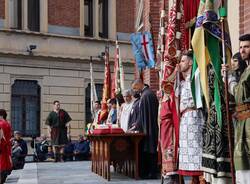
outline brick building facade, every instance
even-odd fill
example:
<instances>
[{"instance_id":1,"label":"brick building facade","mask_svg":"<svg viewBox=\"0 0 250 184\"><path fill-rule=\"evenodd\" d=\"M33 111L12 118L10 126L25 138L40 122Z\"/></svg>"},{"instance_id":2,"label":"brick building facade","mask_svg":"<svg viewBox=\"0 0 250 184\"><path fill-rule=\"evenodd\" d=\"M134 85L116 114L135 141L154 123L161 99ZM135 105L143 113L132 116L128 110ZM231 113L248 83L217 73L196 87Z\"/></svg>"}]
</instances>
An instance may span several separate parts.
<instances>
[{"instance_id":1,"label":"brick building facade","mask_svg":"<svg viewBox=\"0 0 250 184\"><path fill-rule=\"evenodd\" d=\"M239 24L240 30L240 34L243 34L250 33L250 1L248 0L240 0L240 7L239 5L240 12L240 16L239 14L240 20L240 26Z\"/></svg>"},{"instance_id":2,"label":"brick building facade","mask_svg":"<svg viewBox=\"0 0 250 184\"><path fill-rule=\"evenodd\" d=\"M98 57L104 50L106 45L109 45L111 65L114 60L115 42L117 38L120 44L121 54L124 67L125 77L125 86L128 87L134 78L134 65L131 47L128 41L130 33L134 32L134 8L133 0L126 1L126 5L123 0L22 0L0 0L0 108L5 108L8 112L8 117L12 124L13 130L21 130L27 136L37 136L43 133L47 133L45 124L44 123L48 114L52 109L52 104L53 100L60 100L62 108L69 112L72 118L71 127L71 132L74 140L83 131L90 113L90 81L89 64L90 56L93 56L93 65L95 81L99 97L101 97L102 87L104 75L104 61Z\"/></svg>"},{"instance_id":3,"label":"brick building facade","mask_svg":"<svg viewBox=\"0 0 250 184\"><path fill-rule=\"evenodd\" d=\"M149 31L152 33L154 45L154 50L156 50L158 39L159 26L160 12L160 4L158 0L149 0L147 1L139 0L135 3L137 7L137 15L136 19L142 19L137 21L142 23L141 24L140 26L138 23L139 29L134 31ZM150 86L152 90L156 92L158 90L159 86L158 73L156 70L152 69L147 69L143 71L143 73L144 81ZM138 13L139 5L143 7L143 11L139 16Z\"/></svg>"},{"instance_id":4,"label":"brick building facade","mask_svg":"<svg viewBox=\"0 0 250 184\"><path fill-rule=\"evenodd\" d=\"M133 1L131 1L117 0L117 5L116 14L118 15L116 19L117 19L117 32L121 32L128 33L134 32L134 28L135 26L134 22L135 18L135 7ZM121 16L124 15L126 16Z\"/></svg>"},{"instance_id":5,"label":"brick building facade","mask_svg":"<svg viewBox=\"0 0 250 184\"><path fill-rule=\"evenodd\" d=\"M0 0L0 6L1 4L0 9L0 18L4 19L5 11L5 0Z\"/></svg>"},{"instance_id":6,"label":"brick building facade","mask_svg":"<svg viewBox=\"0 0 250 184\"><path fill-rule=\"evenodd\" d=\"M80 25L80 1L78 0L69 0L71 1L65 0L49 0L48 3L49 10L48 15L49 13L48 20L48 24L51 25L56 25L72 27L78 27L79 29Z\"/></svg>"}]
</instances>

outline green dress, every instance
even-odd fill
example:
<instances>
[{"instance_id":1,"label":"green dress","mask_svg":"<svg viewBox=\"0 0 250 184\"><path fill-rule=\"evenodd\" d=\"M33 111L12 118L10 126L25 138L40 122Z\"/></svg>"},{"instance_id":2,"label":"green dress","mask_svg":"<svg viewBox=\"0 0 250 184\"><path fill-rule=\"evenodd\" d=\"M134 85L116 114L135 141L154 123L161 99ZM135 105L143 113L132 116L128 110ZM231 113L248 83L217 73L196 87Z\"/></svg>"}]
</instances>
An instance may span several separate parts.
<instances>
[{"instance_id":1,"label":"green dress","mask_svg":"<svg viewBox=\"0 0 250 184\"><path fill-rule=\"evenodd\" d=\"M60 109L58 113L54 112L55 111L50 112L50 113L47 118L45 124L51 127L51 144L54 145L64 145L68 143L67 132L67 128L66 124L70 121L71 121L71 118L67 112L62 109Z\"/></svg>"},{"instance_id":2,"label":"green dress","mask_svg":"<svg viewBox=\"0 0 250 184\"><path fill-rule=\"evenodd\" d=\"M235 148L234 155L235 169L238 170L250 170L250 118L247 119L242 121L238 121L236 127ZM238 105L246 103L250 103L250 67L249 65L247 69L245 69L245 70L241 76L239 83L235 86L234 91L235 100L237 105Z\"/></svg>"}]
</instances>

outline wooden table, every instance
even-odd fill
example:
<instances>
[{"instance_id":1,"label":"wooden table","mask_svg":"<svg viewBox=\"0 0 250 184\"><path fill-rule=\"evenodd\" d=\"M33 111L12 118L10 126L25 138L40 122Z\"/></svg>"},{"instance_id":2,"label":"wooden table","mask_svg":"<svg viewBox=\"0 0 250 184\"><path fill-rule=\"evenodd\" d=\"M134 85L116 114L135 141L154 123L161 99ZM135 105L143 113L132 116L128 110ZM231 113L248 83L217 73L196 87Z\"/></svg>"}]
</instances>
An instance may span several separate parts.
<instances>
[{"instance_id":1,"label":"wooden table","mask_svg":"<svg viewBox=\"0 0 250 184\"><path fill-rule=\"evenodd\" d=\"M125 133L123 134L116 134L94 135L89 135L88 137L91 142L92 154L92 171L106 179L110 182L110 166L113 165L115 171L122 173L132 178L139 179L139 144L145 134L139 133Z\"/></svg>"}]
</instances>

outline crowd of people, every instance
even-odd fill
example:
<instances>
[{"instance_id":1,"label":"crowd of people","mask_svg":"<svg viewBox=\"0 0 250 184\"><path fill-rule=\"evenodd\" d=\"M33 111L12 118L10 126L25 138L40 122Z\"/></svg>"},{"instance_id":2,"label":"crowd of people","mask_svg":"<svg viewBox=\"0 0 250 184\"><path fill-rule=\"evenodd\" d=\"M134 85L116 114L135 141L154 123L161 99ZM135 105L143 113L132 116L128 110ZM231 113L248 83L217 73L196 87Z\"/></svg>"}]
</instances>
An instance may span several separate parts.
<instances>
[{"instance_id":1,"label":"crowd of people","mask_svg":"<svg viewBox=\"0 0 250 184\"><path fill-rule=\"evenodd\" d=\"M191 74L193 62L193 55L192 51L183 52L180 62L176 67L176 72L180 74L180 81L176 83L175 88L167 81L162 81L161 86L162 91L159 91L157 96L141 79L134 80L131 85L131 89L123 91L123 95L124 103L117 103L116 99L109 99L108 104L95 101L95 111L92 125L103 124L117 124L126 132L141 132L145 134L140 146L140 178L152 179L157 178L158 167L157 166L158 152L161 152L161 173L169 183L182 183L182 176L191 176L193 184L203 183L220 184L226 184L231 183L231 174L229 141L228 136L225 103L223 92L224 84L219 85L220 90L217 97L215 94L215 79L217 74L212 65L208 65L208 84L210 99L209 108L205 107L197 108L192 94L191 83ZM221 64L221 73L224 83L228 80L228 90L231 95L230 100L230 105L234 104L230 112L230 122L233 126L234 149L233 160L237 183L244 184L250 183L250 62L250 34L240 36L240 44L239 53L235 54L232 59L231 65L225 64ZM78 142L74 144L70 140L70 132L69 123L72 119L65 110L60 109L60 101L53 101L54 109L49 115L45 123L48 127L48 134L51 139L52 150L44 136L43 136L33 145L36 150L38 160L45 160L48 158L53 158L57 161L70 160L82 160L88 158L90 153L89 141L83 136L79 136ZM22 168L27 154L27 145L21 137L21 133L17 131L14 134L14 138L11 138L11 125L6 121L7 114L4 109L0 109L0 160L1 182L2 184L12 169ZM218 116L216 105L216 100L220 102L221 110L221 116ZM104 112L103 109L109 109Z\"/></svg>"},{"instance_id":2,"label":"crowd of people","mask_svg":"<svg viewBox=\"0 0 250 184\"><path fill-rule=\"evenodd\" d=\"M131 89L124 90L122 96L123 94L124 103L117 102L117 99L111 99L107 101L108 105L108 112L106 112L106 119L102 113L100 100L95 102L95 110L92 127L94 127L99 124L118 124L118 126L122 128L124 132L143 132L147 135L140 145L142 153L140 156L142 171L140 174L141 178L148 178L152 179L157 178L157 156L158 134L158 120L157 116L158 112L158 107L159 103L156 94L150 89L148 85L144 84L141 79L136 79L131 85ZM118 104L121 104L118 110L117 106Z\"/></svg>"},{"instance_id":3,"label":"crowd of people","mask_svg":"<svg viewBox=\"0 0 250 184\"><path fill-rule=\"evenodd\" d=\"M233 161L237 183L249 183L250 179L250 147L249 143L250 135L250 72L250 35L247 34L240 37L240 49L232 58L231 64L221 64L221 70L222 80L218 89L218 94L215 89L216 72L210 63L207 70L210 101L209 107L203 106L198 108L192 94L191 81L191 75L194 55L192 51L183 52L180 62L176 67L175 72L180 74L180 81L175 83L175 85L168 81L162 81L161 86L162 91L158 91L157 95L140 79L136 79L131 85L131 89L123 91L124 102L119 108L115 99L108 100L107 104L109 111L104 112L99 100L95 102L94 125L99 124L112 124L116 123L126 132L141 132L146 135L142 142L140 150L141 168L140 178L157 178L157 151L161 153L161 173L166 180L170 183L179 183L183 182L183 176L188 176L192 178L192 183L232 183L232 174L230 164L231 157L229 148L228 129L226 117L226 105L224 93L224 86L227 74L230 97L230 122L233 126L234 150ZM221 113L218 112L217 105L219 99ZM105 103L101 103L104 107Z\"/></svg>"},{"instance_id":4,"label":"crowd of people","mask_svg":"<svg viewBox=\"0 0 250 184\"><path fill-rule=\"evenodd\" d=\"M90 142L87 138L86 136L80 135L79 135L77 141L72 141L69 139L68 143L64 146L63 150L63 154L60 156L63 158L59 161L65 162L63 161L79 161L86 160L90 159L90 154L91 156L90 149ZM53 151L52 146L45 135L41 135L43 136L37 138L32 142L31 146L34 150L34 161L42 162L45 161L52 161L56 162L60 160L56 160L55 155Z\"/></svg>"}]
</instances>

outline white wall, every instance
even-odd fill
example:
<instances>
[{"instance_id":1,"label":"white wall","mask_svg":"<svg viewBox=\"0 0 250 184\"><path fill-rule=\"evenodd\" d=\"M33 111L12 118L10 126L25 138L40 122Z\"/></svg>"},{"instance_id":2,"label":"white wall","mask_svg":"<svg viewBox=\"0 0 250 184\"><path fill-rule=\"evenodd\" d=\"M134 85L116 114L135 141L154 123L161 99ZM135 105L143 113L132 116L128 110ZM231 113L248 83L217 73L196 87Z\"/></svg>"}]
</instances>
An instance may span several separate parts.
<instances>
[{"instance_id":1,"label":"white wall","mask_svg":"<svg viewBox=\"0 0 250 184\"><path fill-rule=\"evenodd\" d=\"M239 39L238 41L239 35L239 0L228 0L228 21L230 34L232 46L232 50L233 54L237 52L238 52L239 48Z\"/></svg>"}]
</instances>

